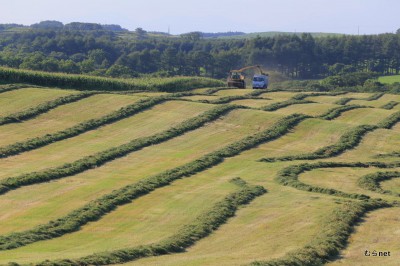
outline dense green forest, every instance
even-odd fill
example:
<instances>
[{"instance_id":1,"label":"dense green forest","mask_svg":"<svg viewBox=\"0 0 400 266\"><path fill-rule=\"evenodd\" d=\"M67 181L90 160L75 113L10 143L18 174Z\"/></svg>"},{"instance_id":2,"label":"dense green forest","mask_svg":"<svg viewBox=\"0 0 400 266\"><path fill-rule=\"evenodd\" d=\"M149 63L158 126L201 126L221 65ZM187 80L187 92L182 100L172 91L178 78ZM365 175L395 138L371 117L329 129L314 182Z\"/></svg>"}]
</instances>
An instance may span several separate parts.
<instances>
[{"instance_id":1,"label":"dense green forest","mask_svg":"<svg viewBox=\"0 0 400 266\"><path fill-rule=\"evenodd\" d=\"M400 32L393 34L367 35L345 35L314 37L306 32L300 35L280 35L269 37L257 37L248 39L206 38L199 32L188 33L177 36L154 34L139 28L132 33L117 25L103 25L92 23L72 23L64 25L60 22L48 21L31 25L30 27L14 24L0 24L0 65L8 67L55 72L76 73L114 77L134 77L144 74L150 74L162 76L189 75L224 78L229 70L246 65L260 64L269 69L275 69L293 78L321 78L331 75L353 72L376 72L384 75L400 73Z\"/></svg>"}]
</instances>

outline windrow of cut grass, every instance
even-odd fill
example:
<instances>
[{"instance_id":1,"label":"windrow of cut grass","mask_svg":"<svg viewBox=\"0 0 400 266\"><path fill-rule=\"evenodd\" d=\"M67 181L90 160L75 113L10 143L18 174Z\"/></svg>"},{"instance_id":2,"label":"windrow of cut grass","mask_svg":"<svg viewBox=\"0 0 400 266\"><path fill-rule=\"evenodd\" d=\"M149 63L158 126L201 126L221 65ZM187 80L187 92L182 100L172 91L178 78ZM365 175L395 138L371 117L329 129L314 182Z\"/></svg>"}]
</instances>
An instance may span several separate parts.
<instances>
[{"instance_id":1,"label":"windrow of cut grass","mask_svg":"<svg viewBox=\"0 0 400 266\"><path fill-rule=\"evenodd\" d=\"M390 153L380 154L376 155L375 158L379 158L392 157L400 157L400 152L396 151Z\"/></svg>"},{"instance_id":2,"label":"windrow of cut grass","mask_svg":"<svg viewBox=\"0 0 400 266\"><path fill-rule=\"evenodd\" d=\"M307 103L309 104L303 104L291 105L275 111L276 113L284 115L288 115L294 113L299 113L315 117L319 116L322 113L324 113L338 106L331 104L311 103Z\"/></svg>"},{"instance_id":3,"label":"windrow of cut grass","mask_svg":"<svg viewBox=\"0 0 400 266\"><path fill-rule=\"evenodd\" d=\"M381 106L380 108L390 110L394 108L395 106L399 104L400 103L395 101L391 101Z\"/></svg>"},{"instance_id":4,"label":"windrow of cut grass","mask_svg":"<svg viewBox=\"0 0 400 266\"><path fill-rule=\"evenodd\" d=\"M346 97L344 98L342 98L335 102L334 104L341 105L345 105L349 102L357 98Z\"/></svg>"},{"instance_id":5,"label":"windrow of cut grass","mask_svg":"<svg viewBox=\"0 0 400 266\"><path fill-rule=\"evenodd\" d=\"M305 110L310 112L320 112L316 108L323 106L318 101L318 97L324 96L328 96L341 95L347 92L329 93L312 93L304 94L306 93L294 94L290 99L290 97L274 97L277 92L279 96L282 92L271 90L273 91L265 91L260 94L260 91L254 91L258 94L250 93L243 96L252 96L250 97L244 97L241 99L237 98L231 103L238 104L246 106L253 108L261 109L264 107L275 109L275 108L279 108L275 110L291 106L291 104L287 105L287 101L293 100L292 103L296 104L308 97L312 97L316 100L312 100L315 106L310 107L310 110ZM268 97L270 93L272 98L266 97L260 97L261 94L265 94ZM299 112L305 111L303 109ZM317 105L321 105L321 106L317 107ZM323 107L326 108L326 106Z\"/></svg>"},{"instance_id":6,"label":"windrow of cut grass","mask_svg":"<svg viewBox=\"0 0 400 266\"><path fill-rule=\"evenodd\" d=\"M364 99L363 100L369 101L373 101L378 99L385 95L385 93L383 92L378 92L380 93L376 93L372 95L371 96Z\"/></svg>"},{"instance_id":7,"label":"windrow of cut grass","mask_svg":"<svg viewBox=\"0 0 400 266\"><path fill-rule=\"evenodd\" d=\"M141 90L156 91L166 91L170 92L183 91L198 88L223 86L223 82L215 79L196 77L183 77L161 78L148 78L126 79L107 78L101 77L56 73L33 71L0 67L0 79L9 82L20 82L33 84L43 86L50 86L64 88L72 88L78 90L94 90L117 91Z\"/></svg>"},{"instance_id":8,"label":"windrow of cut grass","mask_svg":"<svg viewBox=\"0 0 400 266\"><path fill-rule=\"evenodd\" d=\"M282 108L292 105L300 104L304 104L315 103L315 102L307 100L300 100L294 99L290 99L282 102L273 103L269 105L262 107L259 109L266 111L275 111Z\"/></svg>"},{"instance_id":9,"label":"windrow of cut grass","mask_svg":"<svg viewBox=\"0 0 400 266\"><path fill-rule=\"evenodd\" d=\"M217 104L232 103L233 101L248 100L262 100L262 102L269 101L274 101L266 106L260 106L260 108L255 108L267 111L274 111L291 105L296 104L308 103L304 98L312 96L329 95L340 95L346 92L330 93L313 93L307 94L299 93L301 94L296 94L290 99L279 101L281 98L273 99L266 97L262 97L259 95L265 94L267 95L277 93L282 94L282 91L274 90L267 90L269 91L261 90L255 90L250 92L244 91L236 95L223 96L219 98L215 99L201 99L193 98L194 96L185 99L190 100L197 102L200 102L213 104ZM293 94L292 92L288 95ZM248 106L247 104L243 106ZM287 94L289 93L285 92Z\"/></svg>"},{"instance_id":10,"label":"windrow of cut grass","mask_svg":"<svg viewBox=\"0 0 400 266\"><path fill-rule=\"evenodd\" d=\"M261 110L268 111L275 111L279 109L293 105L300 104L304 104L317 103L314 101L306 100L307 97L328 96L335 96L344 94L347 92L333 92L331 93L302 93L296 94L289 99L284 101L278 102L276 102L260 108Z\"/></svg>"},{"instance_id":11,"label":"windrow of cut grass","mask_svg":"<svg viewBox=\"0 0 400 266\"><path fill-rule=\"evenodd\" d=\"M399 208L395 207L393 208L388 208L378 209L368 213L361 219L360 223L355 226L353 232L349 238L346 247L326 266L351 265L374 266L380 265L391 266L398 266L398 256L400 249L398 242L399 237L398 224L398 218ZM390 256L374 256L373 251L380 252L390 251ZM365 254L366 250L370 252L370 254Z\"/></svg>"},{"instance_id":12,"label":"windrow of cut grass","mask_svg":"<svg viewBox=\"0 0 400 266\"><path fill-rule=\"evenodd\" d=\"M28 87L35 87L31 85L21 84L6 84L4 85L0 85L0 93L9 92L7 91L15 90Z\"/></svg>"},{"instance_id":13,"label":"windrow of cut grass","mask_svg":"<svg viewBox=\"0 0 400 266\"><path fill-rule=\"evenodd\" d=\"M236 100L249 99L264 99L257 96L247 95L238 95L234 96L226 96L213 100L200 100L200 102L208 103L213 104L222 104L229 103Z\"/></svg>"},{"instance_id":14,"label":"windrow of cut grass","mask_svg":"<svg viewBox=\"0 0 400 266\"><path fill-rule=\"evenodd\" d=\"M271 90L265 91L260 90L235 98L233 98L237 96L231 96L234 101L233 103L242 105L262 110L266 107L265 111L275 111L293 105L306 103L302 101L309 101L305 98L312 97L316 98L323 96L331 96L342 95L348 92L322 93L301 93L297 94L275 90ZM318 113L318 109L321 107L327 107L317 101L319 100L314 100L309 103L313 103L315 106L310 107L310 110L305 110L312 113L314 112ZM272 96L269 98L260 96L265 93L268 96ZM291 112L288 111L283 113L287 114Z\"/></svg>"},{"instance_id":15,"label":"windrow of cut grass","mask_svg":"<svg viewBox=\"0 0 400 266\"><path fill-rule=\"evenodd\" d=\"M1 107L0 112L0 116L5 116L34 107L42 103L56 99L60 97L67 96L76 93L76 91L68 90L63 90L47 88L37 88L27 87L16 90L11 90L0 94L0 105Z\"/></svg>"},{"instance_id":16,"label":"windrow of cut grass","mask_svg":"<svg viewBox=\"0 0 400 266\"><path fill-rule=\"evenodd\" d=\"M307 117L300 115L292 115L279 120L271 127L263 131L244 138L216 151L207 154L196 160L170 170L165 171L159 174L145 178L136 183L121 188L90 202L83 207L74 211L62 218L58 219L24 232L14 233L0 237L0 249L12 249L38 241L57 237L61 235L79 230L81 226L91 221L97 220L106 214L112 211L118 206L126 204L137 198L149 193L155 189L169 185L173 181L189 176L221 163L226 158L235 156L245 150L251 149L261 143L270 141L279 137L285 134L293 127Z\"/></svg>"},{"instance_id":17,"label":"windrow of cut grass","mask_svg":"<svg viewBox=\"0 0 400 266\"><path fill-rule=\"evenodd\" d=\"M45 261L36 265L106 265L126 262L135 260L146 257L182 252L187 248L191 246L201 239L206 237L227 221L230 217L234 216L237 209L241 206L249 203L255 198L267 192L262 186L251 186L238 177L230 181L239 186L239 190L232 193L227 196L222 200L218 202L209 210L200 215L191 223L184 226L175 234L157 243L141 246L99 253L76 259L69 259L50 261Z\"/></svg>"},{"instance_id":18,"label":"windrow of cut grass","mask_svg":"<svg viewBox=\"0 0 400 266\"><path fill-rule=\"evenodd\" d=\"M397 123L400 121L400 112L396 112L383 120L377 126L367 125L361 125L354 128L344 133L336 144L329 145L319 149L311 153L278 157L263 158L259 161L268 162L282 161L303 160L311 160L329 158L339 155L348 150L352 149L360 144L364 136L368 133L380 128L390 129Z\"/></svg>"},{"instance_id":19,"label":"windrow of cut grass","mask_svg":"<svg viewBox=\"0 0 400 266\"><path fill-rule=\"evenodd\" d=\"M376 108L356 108L342 113L342 114L334 120L337 122L346 123L354 126L357 125L376 125L380 122L381 122L383 118L388 117L397 111L395 110L388 110Z\"/></svg>"},{"instance_id":20,"label":"windrow of cut grass","mask_svg":"<svg viewBox=\"0 0 400 266\"><path fill-rule=\"evenodd\" d=\"M342 249L346 246L348 239L353 232L353 228L360 219L368 212L374 210L391 206L385 202L369 200L371 201L353 201L342 203L341 206L334 210L327 220L325 221L323 229L304 247L289 253L282 258L268 261L255 261L250 265L257 266L305 265L315 266L319 265L323 265L336 257Z\"/></svg>"},{"instance_id":21,"label":"windrow of cut grass","mask_svg":"<svg viewBox=\"0 0 400 266\"><path fill-rule=\"evenodd\" d=\"M380 182L400 177L400 172L396 171L391 171L393 172L379 172L371 174L365 175L358 180L358 184L360 187L364 189L369 190L383 194L388 194L393 195L399 197L400 195L399 193L396 193L389 190L385 190L381 188L380 183Z\"/></svg>"},{"instance_id":22,"label":"windrow of cut grass","mask_svg":"<svg viewBox=\"0 0 400 266\"><path fill-rule=\"evenodd\" d=\"M325 113L317 117L325 120L332 120L338 117L344 112L355 109L360 108L366 108L365 106L357 105L347 105L343 106L340 106L329 110Z\"/></svg>"},{"instance_id":23,"label":"windrow of cut grass","mask_svg":"<svg viewBox=\"0 0 400 266\"><path fill-rule=\"evenodd\" d=\"M77 160L71 163L68 163L58 167L37 172L30 173L4 179L0 181L0 194L4 194L10 190L20 188L18 187L44 182L78 174L90 169L101 166L108 162L124 156L130 153L151 145L155 145L200 127L206 123L211 122L232 110L239 108L239 106L229 105L221 105L198 116L185 121L179 125L168 129L162 132L146 137L135 139L127 143Z\"/></svg>"},{"instance_id":24,"label":"windrow of cut grass","mask_svg":"<svg viewBox=\"0 0 400 266\"><path fill-rule=\"evenodd\" d=\"M30 139L22 142L18 142L7 146L0 147L0 158L4 158L41 147L49 144L53 142L76 136L88 131L98 128L101 126L118 121L154 106L167 100L172 99L168 96L159 96L150 98L142 99L133 104L123 107L118 110L96 119L91 119L61 131L51 134L47 134L43 136Z\"/></svg>"},{"instance_id":25,"label":"windrow of cut grass","mask_svg":"<svg viewBox=\"0 0 400 266\"><path fill-rule=\"evenodd\" d=\"M377 126L378 128L391 129L400 121L400 112L395 112L377 124Z\"/></svg>"},{"instance_id":26,"label":"windrow of cut grass","mask_svg":"<svg viewBox=\"0 0 400 266\"><path fill-rule=\"evenodd\" d=\"M375 173L378 171L382 171L382 169L378 167L361 168L353 167L336 167L334 168L320 168L309 171L303 173L299 176L299 180L303 183L318 187L333 189L347 193L352 194L363 194L368 196L371 198L376 199L380 198L389 202L393 202L396 201L396 197L392 195L388 194L379 194L379 193L361 188L358 184L358 181L362 176ZM356 160L334 160L340 162L351 162ZM390 168L389 171L399 171L400 168Z\"/></svg>"},{"instance_id":27,"label":"windrow of cut grass","mask_svg":"<svg viewBox=\"0 0 400 266\"><path fill-rule=\"evenodd\" d=\"M341 92L320 92L302 93L296 94L296 95L292 97L292 99L297 100L303 100L309 97L327 96L335 96L347 94L347 92L343 91Z\"/></svg>"},{"instance_id":28,"label":"windrow of cut grass","mask_svg":"<svg viewBox=\"0 0 400 266\"><path fill-rule=\"evenodd\" d=\"M214 93L225 90L230 90L225 88L222 90L223 89L214 90L210 89L205 91L202 93L193 93L192 96L182 98L180 99L196 102L214 104L224 104L234 102L232 101L251 99L258 99L271 100L270 98L266 98L260 97L261 94L266 93L268 93L264 90L258 90L250 91L249 93L236 95L222 96L213 95Z\"/></svg>"},{"instance_id":29,"label":"windrow of cut grass","mask_svg":"<svg viewBox=\"0 0 400 266\"><path fill-rule=\"evenodd\" d=\"M95 94L92 92L83 92L78 94L74 94L58 98L57 99L40 104L38 106L32 107L27 110L21 111L16 113L10 114L4 117L0 117L0 125L19 122L36 117L37 116L50 110L62 105L74 102L93 95Z\"/></svg>"},{"instance_id":30,"label":"windrow of cut grass","mask_svg":"<svg viewBox=\"0 0 400 266\"><path fill-rule=\"evenodd\" d=\"M348 150L349 150L355 147L360 143L362 139L367 133L372 131L376 129L376 126L366 125L362 125L354 128L350 130L342 135L337 143L323 147L311 153L279 157L263 158L259 161L266 162L284 161L303 160L311 160L327 158L337 156Z\"/></svg>"},{"instance_id":31,"label":"windrow of cut grass","mask_svg":"<svg viewBox=\"0 0 400 266\"><path fill-rule=\"evenodd\" d=\"M368 162L364 163L360 162L319 162L311 164L309 163L304 163L296 165L291 165L282 169L278 174L275 179L279 184L292 187L301 190L332 195L342 197L358 199L365 200L370 198L369 196L362 194L351 193L347 193L333 189L320 187L307 184L300 182L298 178L300 174L314 169L323 168L355 167L362 168L376 167L377 168L395 168L400 166L400 162L389 163L377 162Z\"/></svg>"},{"instance_id":32,"label":"windrow of cut grass","mask_svg":"<svg viewBox=\"0 0 400 266\"><path fill-rule=\"evenodd\" d=\"M363 97L357 97L361 99L355 100L354 100L350 103L355 104L366 105L377 108L383 108L381 107L391 102L399 102L400 100L400 95L391 94L389 93L385 93L383 96L378 99L370 101L366 100L362 100Z\"/></svg>"},{"instance_id":33,"label":"windrow of cut grass","mask_svg":"<svg viewBox=\"0 0 400 266\"><path fill-rule=\"evenodd\" d=\"M342 98L335 102L335 104L341 105L345 105L349 102L353 100L357 100L372 101L376 100L382 97L386 93L376 93L370 96L371 97L362 98L348 97Z\"/></svg>"}]
</instances>

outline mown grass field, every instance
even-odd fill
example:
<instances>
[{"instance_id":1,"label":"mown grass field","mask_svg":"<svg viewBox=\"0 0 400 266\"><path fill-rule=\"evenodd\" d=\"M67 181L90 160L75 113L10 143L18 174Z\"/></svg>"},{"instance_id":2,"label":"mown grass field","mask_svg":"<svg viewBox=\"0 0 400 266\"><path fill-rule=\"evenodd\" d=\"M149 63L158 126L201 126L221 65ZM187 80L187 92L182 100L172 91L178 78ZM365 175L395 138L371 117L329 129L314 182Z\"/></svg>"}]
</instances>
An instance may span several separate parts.
<instances>
[{"instance_id":1,"label":"mown grass field","mask_svg":"<svg viewBox=\"0 0 400 266\"><path fill-rule=\"evenodd\" d=\"M300 93L286 91L264 92L254 96L252 90L222 88L214 91L205 88L192 90L189 94L166 99L140 111L71 136L35 147L24 147L19 154L3 156L0 161L0 265L11 263L55 265L90 265L126 263L130 265L286 265L295 260L298 265L307 265L307 259L330 265L397 265L400 258L399 203L400 179L396 177L377 182L380 188L391 193L368 189L359 184L365 175L381 172L400 172L400 125L399 105L383 108L390 102L400 102L400 96L387 94L374 97L373 93L322 94L305 97L308 103L295 102L272 111L264 111L265 107L290 100ZM26 120L0 125L0 148L36 137L40 138L107 115L127 106L134 106L157 97L167 97L172 94L139 92L128 94L97 93L88 97L52 108ZM48 88L23 88L0 93L0 116L8 116L79 91ZM238 178L250 186L263 186L265 194L255 196L227 215L213 209L238 190L238 185L230 180ZM139 147L98 162L104 152L115 152L131 142L139 143ZM337 102L344 98L352 98L345 105L361 105L357 108L342 111L328 119L322 115L344 106ZM219 214L220 225L201 231L206 224L201 217ZM349 143L347 134L361 125L370 125L372 129L352 138ZM260 161L264 158L278 158L316 153L315 159L294 159ZM392 252L389 257L365 257L365 249ZM56 172L82 161L89 166L60 175ZM65 217L74 217L66 224L78 223L73 229L45 229L63 223ZM194 234L180 244L165 245L187 231ZM324 231L337 229L348 234L338 240ZM117 203L107 210L99 211L113 195L117 195ZM317 151L335 145L343 148L329 154L330 147L323 157ZM150 186L128 197L129 186ZM48 175L50 181L30 178L36 174ZM208 114L220 107L231 108L213 116ZM299 117L293 125L284 123L293 117ZM358 212L350 219L349 205ZM204 116L204 122L186 126ZM149 138L163 138L155 142L144 142ZM82 216L77 213L83 209L91 211ZM358 210L355 206L374 206ZM390 125L385 127L381 123L390 120ZM315 166L318 161L329 165ZM10 185L11 180L17 182L18 186ZM283 182L280 178L295 178ZM94 212L97 218L87 218ZM177 173L177 178L167 179ZM183 128L174 134L176 128Z\"/></svg>"}]
</instances>

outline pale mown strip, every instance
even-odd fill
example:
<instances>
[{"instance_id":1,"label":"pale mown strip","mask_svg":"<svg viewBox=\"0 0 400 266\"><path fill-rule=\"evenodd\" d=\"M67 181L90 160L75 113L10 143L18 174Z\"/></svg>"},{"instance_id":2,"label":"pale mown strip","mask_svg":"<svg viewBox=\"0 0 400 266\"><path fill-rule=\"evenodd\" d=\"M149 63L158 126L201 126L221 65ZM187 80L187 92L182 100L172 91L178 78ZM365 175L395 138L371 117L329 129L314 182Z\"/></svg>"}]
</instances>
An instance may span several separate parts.
<instances>
[{"instance_id":1,"label":"pale mown strip","mask_svg":"<svg viewBox=\"0 0 400 266\"><path fill-rule=\"evenodd\" d=\"M42 88L23 88L21 89L13 90L1 93L0 96L0 116L4 117L5 116L21 111L25 110L38 105L57 98L70 95L77 92L76 91L68 90L46 89Z\"/></svg>"}]
</instances>

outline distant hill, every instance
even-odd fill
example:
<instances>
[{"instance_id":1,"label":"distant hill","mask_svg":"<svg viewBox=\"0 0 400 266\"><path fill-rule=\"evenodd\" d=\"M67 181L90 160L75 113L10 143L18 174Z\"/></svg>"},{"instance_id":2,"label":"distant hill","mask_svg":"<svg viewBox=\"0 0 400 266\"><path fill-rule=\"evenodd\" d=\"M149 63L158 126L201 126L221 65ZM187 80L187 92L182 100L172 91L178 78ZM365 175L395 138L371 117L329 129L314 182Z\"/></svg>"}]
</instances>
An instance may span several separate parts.
<instances>
[{"instance_id":1,"label":"distant hill","mask_svg":"<svg viewBox=\"0 0 400 266\"><path fill-rule=\"evenodd\" d=\"M97 23L91 23L73 22L64 25L62 22L51 20L47 20L27 26L13 23L9 24L0 24L0 31L18 32L31 29L69 30L90 31L100 30L113 31L127 34L134 33L134 31L130 31L118 25L113 24L109 25L104 25ZM279 35L300 35L304 32L286 32L276 31L260 32L248 33L237 31L229 31L227 32L197 32L202 38L209 39L249 39L258 37L271 37ZM173 35L165 32L155 31L147 31L153 37L178 37L190 34L194 32L177 35ZM343 35L345 34L337 33L314 32L310 34L314 37L337 36ZM123 35L121 36L128 37Z\"/></svg>"},{"instance_id":2,"label":"distant hill","mask_svg":"<svg viewBox=\"0 0 400 266\"><path fill-rule=\"evenodd\" d=\"M203 38L215 38L228 37L228 38L232 37L236 37L246 35L246 33L242 32L234 32L228 31L230 32L222 32L212 33L200 32Z\"/></svg>"},{"instance_id":3,"label":"distant hill","mask_svg":"<svg viewBox=\"0 0 400 266\"><path fill-rule=\"evenodd\" d=\"M262 37L271 37L279 35L294 35L292 34L299 35L300 35L306 32L286 32L274 31L270 31L268 32L261 32L247 33L239 35L223 36L219 36L218 38L230 39L234 38L235 39L239 39L256 38L257 36ZM344 35L346 34L338 33L334 33L314 32L309 33L314 37L338 36Z\"/></svg>"},{"instance_id":4,"label":"distant hill","mask_svg":"<svg viewBox=\"0 0 400 266\"><path fill-rule=\"evenodd\" d=\"M235 31L230 31L228 32L219 32L215 33L205 32L191 32L194 33L198 33L202 38L209 39L249 39L259 37L271 37L279 35L299 35L299 36L305 32L285 32L277 31L261 32L247 33ZM345 34L337 33L314 32L310 33L313 37L339 36L343 35ZM184 34L178 35L176 36L181 36L186 35L192 33L188 33Z\"/></svg>"},{"instance_id":5,"label":"distant hill","mask_svg":"<svg viewBox=\"0 0 400 266\"><path fill-rule=\"evenodd\" d=\"M21 29L25 29L54 30L73 30L86 31L103 30L119 32L127 32L128 30L123 28L119 25L113 24L108 24L104 25L96 23L90 23L74 22L66 24L65 25L61 22L53 20L47 20L27 26L22 25L13 23L11 24L0 24L0 31L20 31Z\"/></svg>"}]
</instances>

